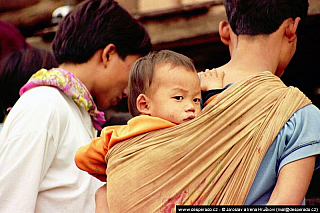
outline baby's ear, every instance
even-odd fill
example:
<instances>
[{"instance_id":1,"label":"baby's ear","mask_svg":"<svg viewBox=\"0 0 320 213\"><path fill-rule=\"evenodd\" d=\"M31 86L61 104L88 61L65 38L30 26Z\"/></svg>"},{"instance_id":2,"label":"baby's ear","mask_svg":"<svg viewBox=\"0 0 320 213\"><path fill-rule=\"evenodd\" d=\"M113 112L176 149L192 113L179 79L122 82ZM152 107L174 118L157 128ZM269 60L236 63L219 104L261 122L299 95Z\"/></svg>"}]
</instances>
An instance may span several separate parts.
<instances>
[{"instance_id":1,"label":"baby's ear","mask_svg":"<svg viewBox=\"0 0 320 213\"><path fill-rule=\"evenodd\" d=\"M150 100L145 94L140 94L137 98L136 102L137 110L143 115L150 115L150 108L149 101L150 103L149 99Z\"/></svg>"}]
</instances>

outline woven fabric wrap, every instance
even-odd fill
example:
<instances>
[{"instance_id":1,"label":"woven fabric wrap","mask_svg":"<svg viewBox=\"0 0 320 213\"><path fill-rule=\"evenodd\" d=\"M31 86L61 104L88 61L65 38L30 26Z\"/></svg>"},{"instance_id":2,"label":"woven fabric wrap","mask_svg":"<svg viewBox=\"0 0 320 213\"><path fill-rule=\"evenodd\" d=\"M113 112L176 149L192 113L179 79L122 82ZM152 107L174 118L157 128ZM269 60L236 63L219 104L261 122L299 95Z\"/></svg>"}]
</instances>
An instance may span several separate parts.
<instances>
[{"instance_id":1,"label":"woven fabric wrap","mask_svg":"<svg viewBox=\"0 0 320 213\"><path fill-rule=\"evenodd\" d=\"M219 205L226 204L230 205L243 204L249 191L261 162L269 147L281 129L294 112L312 102L296 88L285 86L280 79L270 73L261 73L234 84L218 96L204 108L200 116L189 122L169 128L154 131L133 137L115 145L106 155L107 169L107 191L108 201L111 212L175 212L175 205Z\"/></svg>"}]
</instances>

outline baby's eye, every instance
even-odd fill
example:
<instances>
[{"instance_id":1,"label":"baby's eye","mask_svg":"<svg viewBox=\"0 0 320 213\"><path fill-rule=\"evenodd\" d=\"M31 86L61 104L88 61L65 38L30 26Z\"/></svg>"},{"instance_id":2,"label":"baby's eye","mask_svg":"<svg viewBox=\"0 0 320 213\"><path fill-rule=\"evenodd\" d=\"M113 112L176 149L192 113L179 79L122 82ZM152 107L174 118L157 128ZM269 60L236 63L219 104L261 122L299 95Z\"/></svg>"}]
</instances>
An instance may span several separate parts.
<instances>
[{"instance_id":1,"label":"baby's eye","mask_svg":"<svg viewBox=\"0 0 320 213\"><path fill-rule=\"evenodd\" d=\"M174 96L173 98L177 100L183 100L183 97L181 96Z\"/></svg>"},{"instance_id":2,"label":"baby's eye","mask_svg":"<svg viewBox=\"0 0 320 213\"><path fill-rule=\"evenodd\" d=\"M200 103L200 98L196 98L192 100L195 102L196 103Z\"/></svg>"}]
</instances>

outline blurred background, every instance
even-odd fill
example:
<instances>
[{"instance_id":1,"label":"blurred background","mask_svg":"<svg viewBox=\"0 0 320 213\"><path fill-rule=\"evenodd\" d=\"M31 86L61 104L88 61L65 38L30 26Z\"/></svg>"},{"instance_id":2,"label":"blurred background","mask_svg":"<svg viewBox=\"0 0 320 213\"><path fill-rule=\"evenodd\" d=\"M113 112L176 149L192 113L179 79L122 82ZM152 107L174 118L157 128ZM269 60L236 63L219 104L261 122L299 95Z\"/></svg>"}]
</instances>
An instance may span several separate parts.
<instances>
[{"instance_id":1,"label":"blurred background","mask_svg":"<svg viewBox=\"0 0 320 213\"><path fill-rule=\"evenodd\" d=\"M222 44L219 37L218 30L218 25L221 20L226 20L224 8L221 0L118 0L119 4L125 8L145 26L151 37L151 40L156 50L165 49L170 49L180 53L184 54L193 59L196 67L199 71L204 69L217 67L227 62L230 58L228 48ZM51 51L51 42L54 37L58 23L74 6L82 2L81 0L0 0L0 20L6 21L16 26L31 46L46 49ZM298 40L297 51L286 71L282 79L287 85L296 86L306 94L319 109L320 106L320 0L309 0L310 7L308 13L309 14L302 32L298 36ZM109 124L120 124L125 122L129 117L125 99L118 106L106 112ZM320 204L320 172L316 171L307 195L307 204Z\"/></svg>"}]
</instances>

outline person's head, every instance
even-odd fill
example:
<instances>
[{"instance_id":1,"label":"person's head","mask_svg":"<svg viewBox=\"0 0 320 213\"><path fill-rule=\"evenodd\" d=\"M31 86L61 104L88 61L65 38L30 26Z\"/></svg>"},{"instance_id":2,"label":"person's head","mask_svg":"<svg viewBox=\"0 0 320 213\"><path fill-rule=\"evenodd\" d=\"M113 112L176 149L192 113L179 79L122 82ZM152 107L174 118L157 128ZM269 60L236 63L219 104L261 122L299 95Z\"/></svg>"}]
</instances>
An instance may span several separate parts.
<instances>
[{"instance_id":1,"label":"person's head","mask_svg":"<svg viewBox=\"0 0 320 213\"><path fill-rule=\"evenodd\" d=\"M30 46L26 41L26 40L17 28L13 25L7 22L3 21L0 20L0 61L10 54L10 53L19 51L21 49L29 48Z\"/></svg>"},{"instance_id":2,"label":"person's head","mask_svg":"<svg viewBox=\"0 0 320 213\"><path fill-rule=\"evenodd\" d=\"M45 50L32 48L24 49L17 52L12 53L3 59L0 64L0 122L3 122L4 116L8 113L7 110L8 108L12 107L19 98L19 91L22 86L27 83L27 82L32 75L40 69L43 68L49 69L58 66L58 64L55 60L51 52Z\"/></svg>"},{"instance_id":3,"label":"person's head","mask_svg":"<svg viewBox=\"0 0 320 213\"><path fill-rule=\"evenodd\" d=\"M256 41L258 38L263 40L269 38L273 41L273 46L277 46L279 54L278 65L276 69L275 74L280 77L292 58L296 50L297 38L297 32L306 18L309 4L307 0L224 0L226 12L228 18L228 22L222 21L219 27L219 32L223 43L230 46L229 48L231 55L237 46L240 38L245 38L250 41Z\"/></svg>"},{"instance_id":4,"label":"person's head","mask_svg":"<svg viewBox=\"0 0 320 213\"><path fill-rule=\"evenodd\" d=\"M66 63L70 63L79 64L87 62L98 50L104 49L107 45L112 44L114 45L117 52L122 59L124 59L129 55L145 55L151 51L152 47L148 33L143 26L139 23L123 8L116 2L112 0L86 0L78 5L62 20L61 20L52 45L53 52L56 59L59 64Z\"/></svg>"},{"instance_id":5,"label":"person's head","mask_svg":"<svg viewBox=\"0 0 320 213\"><path fill-rule=\"evenodd\" d=\"M52 47L56 59L59 64L73 64L78 65L87 64L93 60L98 62L87 68L95 71L90 77L92 82L94 82L94 88L90 88L89 90L94 99L96 104L101 111L117 104L122 98L127 96L127 89L129 72L132 65L138 58L147 54L152 50L152 45L148 34L144 27L116 2L109 0L86 0L78 5L63 19L59 22L59 26L54 39Z\"/></svg>"},{"instance_id":6,"label":"person's head","mask_svg":"<svg viewBox=\"0 0 320 213\"><path fill-rule=\"evenodd\" d=\"M308 0L224 0L224 3L228 20L233 31L237 35L266 35L271 34L278 30L281 24L287 19L292 18L293 20L298 17L300 17L301 21L304 21L307 16L308 6Z\"/></svg>"},{"instance_id":7,"label":"person's head","mask_svg":"<svg viewBox=\"0 0 320 213\"><path fill-rule=\"evenodd\" d=\"M132 116L144 115L148 115L162 118L177 124L193 119L200 111L200 102L201 94L200 81L193 63L190 58L178 53L168 50L163 50L158 52L153 52L144 57L140 58L132 67L129 78L129 85L128 104L129 110Z\"/></svg>"}]
</instances>

